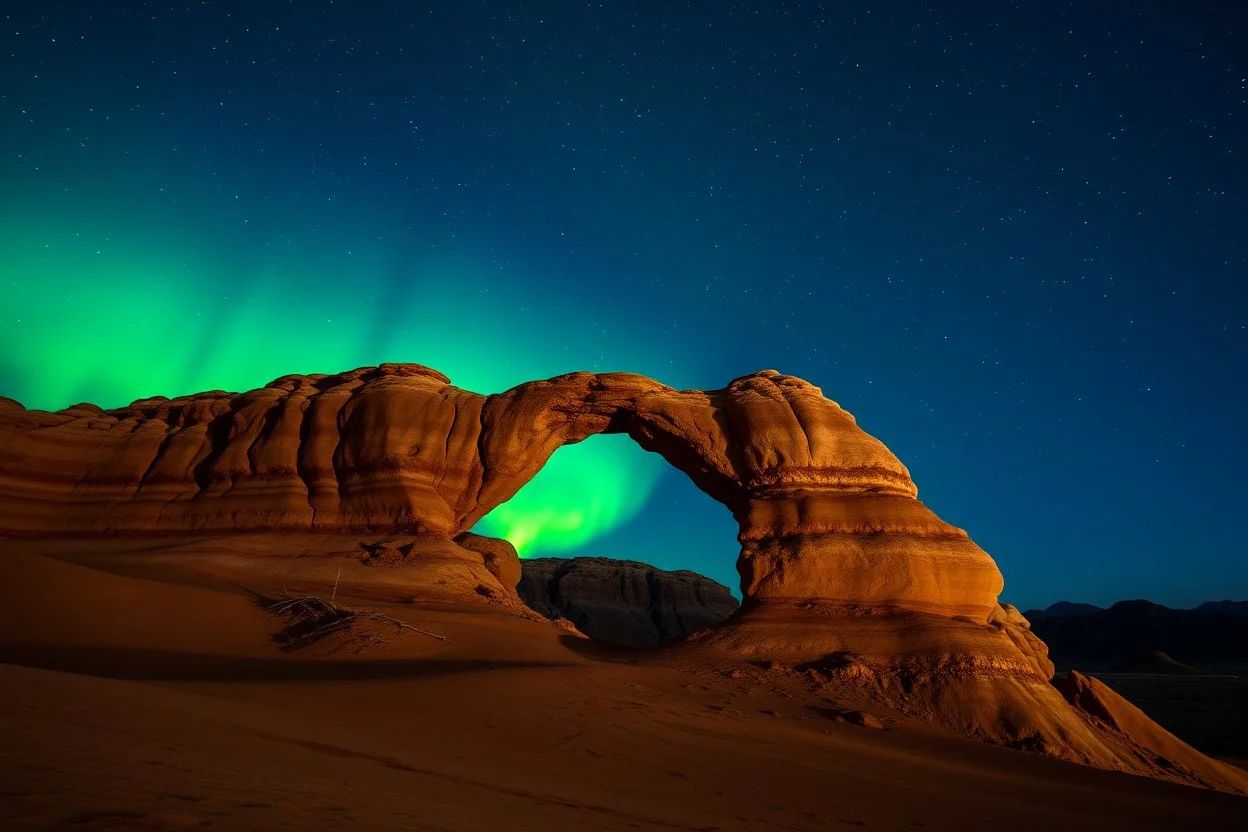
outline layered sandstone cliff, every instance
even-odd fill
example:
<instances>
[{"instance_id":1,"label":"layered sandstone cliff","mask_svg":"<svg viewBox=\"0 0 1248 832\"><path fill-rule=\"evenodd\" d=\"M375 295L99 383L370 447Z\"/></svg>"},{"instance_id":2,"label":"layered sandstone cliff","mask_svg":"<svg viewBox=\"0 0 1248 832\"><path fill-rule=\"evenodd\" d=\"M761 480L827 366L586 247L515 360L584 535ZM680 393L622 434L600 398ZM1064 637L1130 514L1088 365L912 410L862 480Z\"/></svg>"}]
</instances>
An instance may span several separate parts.
<instances>
[{"instance_id":1,"label":"layered sandstone cliff","mask_svg":"<svg viewBox=\"0 0 1248 832\"><path fill-rule=\"evenodd\" d=\"M717 391L678 391L638 375L575 373L486 397L456 388L440 373L415 365L386 365L330 376L287 377L240 396L217 392L172 400L150 399L107 412L85 404L56 413L27 411L12 401L0 403L0 530L7 532L118 532L271 529L420 531L455 536L515 494L560 446L599 433L627 433L644 448L660 454L733 512L740 525L742 590L748 598L826 598L854 605L884 604L988 620L1003 582L994 562L960 530L948 525L917 501L907 470L884 445L858 428L852 417L811 384L770 370L744 377Z\"/></svg>"}]
</instances>

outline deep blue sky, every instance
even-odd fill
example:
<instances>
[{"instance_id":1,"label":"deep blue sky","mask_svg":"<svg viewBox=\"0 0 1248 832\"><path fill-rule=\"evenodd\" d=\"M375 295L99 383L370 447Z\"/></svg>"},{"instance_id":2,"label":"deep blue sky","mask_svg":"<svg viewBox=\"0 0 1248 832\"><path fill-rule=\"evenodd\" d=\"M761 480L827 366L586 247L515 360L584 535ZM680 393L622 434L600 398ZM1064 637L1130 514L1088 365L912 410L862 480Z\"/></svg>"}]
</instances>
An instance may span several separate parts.
<instances>
[{"instance_id":1,"label":"deep blue sky","mask_svg":"<svg viewBox=\"0 0 1248 832\"><path fill-rule=\"evenodd\" d=\"M42 407L190 392L208 384L258 385L285 371L334 371L385 360L425 362L486 393L528 378L576 369L643 371L676 386L714 387L769 366L816 382L909 465L923 500L992 553L1008 579L1004 597L1026 608L1065 598L1102 604L1139 596L1178 606L1248 593L1248 554L1243 543L1247 245L1248 27L1243 3L1101 3L883 4L305 2L11 3L0 32L0 393ZM673 471L638 483L639 514L578 550L692 568L735 583L732 519Z\"/></svg>"}]
</instances>

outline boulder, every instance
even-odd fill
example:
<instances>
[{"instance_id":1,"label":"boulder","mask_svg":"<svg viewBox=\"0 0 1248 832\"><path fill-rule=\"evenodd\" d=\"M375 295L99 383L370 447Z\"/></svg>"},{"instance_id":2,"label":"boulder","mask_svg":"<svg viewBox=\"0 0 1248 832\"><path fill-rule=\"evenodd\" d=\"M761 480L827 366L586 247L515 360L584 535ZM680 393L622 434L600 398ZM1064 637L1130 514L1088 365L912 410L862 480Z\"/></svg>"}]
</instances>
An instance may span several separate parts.
<instances>
[{"instance_id":1,"label":"boulder","mask_svg":"<svg viewBox=\"0 0 1248 832\"><path fill-rule=\"evenodd\" d=\"M640 562L595 557L526 559L522 563L522 577L516 590L528 606L551 619L566 618L589 637L620 646L645 648L717 624L731 616L739 604L726 587L692 571L664 571Z\"/></svg>"}]
</instances>

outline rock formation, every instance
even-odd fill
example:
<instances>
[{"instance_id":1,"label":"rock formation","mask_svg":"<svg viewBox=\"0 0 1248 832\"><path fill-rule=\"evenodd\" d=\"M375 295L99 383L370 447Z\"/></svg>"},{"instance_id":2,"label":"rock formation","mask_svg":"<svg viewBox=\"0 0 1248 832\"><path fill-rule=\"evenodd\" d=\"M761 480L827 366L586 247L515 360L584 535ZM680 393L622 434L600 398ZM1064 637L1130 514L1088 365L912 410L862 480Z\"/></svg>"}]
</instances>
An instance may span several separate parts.
<instances>
[{"instance_id":1,"label":"rock formation","mask_svg":"<svg viewBox=\"0 0 1248 832\"><path fill-rule=\"evenodd\" d=\"M529 559L522 561L522 576L516 590L529 607L550 618L567 618L583 633L598 640L627 647L653 647L662 642L722 622L738 609L738 602L724 586L692 571L666 571L638 562L594 557Z\"/></svg>"},{"instance_id":2,"label":"rock formation","mask_svg":"<svg viewBox=\"0 0 1248 832\"><path fill-rule=\"evenodd\" d=\"M410 535L417 541L404 557L427 550L445 564L437 583L450 585L445 569L469 568L461 583L516 596L497 576L512 568L487 544L461 535L530 480L558 447L601 433L624 433L686 474L700 489L729 508L739 523L742 611L724 624L686 639L681 649L811 668L842 689L855 688L885 706L976 736L1109 768L1212 784L1227 782L1223 765L1167 773L1105 734L1101 724L1067 703L1052 685L1046 650L1017 612L996 602L1004 582L995 562L961 530L945 523L919 501L908 471L895 456L816 386L769 370L736 379L721 391L676 390L639 375L573 373L486 397L454 387L441 373L416 365L384 365L335 375L289 376L242 395L213 392L171 400L150 398L109 412L84 404L56 413L28 411L10 400L0 401L0 534L285 531Z\"/></svg>"},{"instance_id":3,"label":"rock formation","mask_svg":"<svg viewBox=\"0 0 1248 832\"><path fill-rule=\"evenodd\" d=\"M453 387L445 376L418 365L385 365L331 376L287 377L245 394L208 393L174 400L148 399L109 412L84 404L54 414L25 410L12 401L0 402L0 530L13 533L276 529L420 531L455 536L515 494L560 446L600 433L627 433L646 449L660 454L733 512L740 525L742 590L749 599L817 599L855 606L885 605L988 620L1003 582L991 557L917 501L907 470L884 445L858 428L852 417L809 383L768 370L738 379L719 391L677 391L638 375L577 373L527 384L488 398Z\"/></svg>"}]
</instances>

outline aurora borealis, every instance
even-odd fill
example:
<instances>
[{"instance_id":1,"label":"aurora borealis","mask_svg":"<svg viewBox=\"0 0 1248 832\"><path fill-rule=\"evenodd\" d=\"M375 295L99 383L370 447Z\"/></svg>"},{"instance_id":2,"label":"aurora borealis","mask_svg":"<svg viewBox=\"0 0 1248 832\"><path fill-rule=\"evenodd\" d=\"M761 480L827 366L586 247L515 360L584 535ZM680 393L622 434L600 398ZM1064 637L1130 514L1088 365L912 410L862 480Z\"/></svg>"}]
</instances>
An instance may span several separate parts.
<instances>
[{"instance_id":1,"label":"aurora borealis","mask_svg":"<svg viewBox=\"0 0 1248 832\"><path fill-rule=\"evenodd\" d=\"M458 296L438 284L481 279L470 262L430 262L390 276L401 287L409 281L420 289L396 291L380 316L376 297L359 298L357 288L387 274L380 255L367 256L368 240L348 244L359 247L325 263L319 260L321 248L260 255L228 294L212 297L225 266L151 235L131 234L121 225L71 236L45 229L20 232L4 240L3 256L14 277L0 285L0 303L14 314L0 335L0 373L27 406L53 409L84 400L115 407L138 398L215 389L246 390L288 373L381 363L394 355L418 356L468 389L498 392L521 382L566 372L566 347L532 335L524 315L528 301L503 287L488 295ZM554 551L570 551L637 514L664 466L658 458L640 452L624 437L603 437L595 442L562 450L523 492L484 521L480 531L506 537L527 555L535 545ZM645 362L646 354L616 347L624 367ZM482 330L463 346L462 322L475 320ZM585 342L591 337L565 325L560 332ZM414 326L393 326L393 320L412 321ZM57 291L39 284L55 279Z\"/></svg>"},{"instance_id":2,"label":"aurora borealis","mask_svg":"<svg viewBox=\"0 0 1248 832\"><path fill-rule=\"evenodd\" d=\"M213 292L214 267L157 239L144 240L120 227L68 239L52 231L27 231L5 241L4 256L16 279L4 282L0 303L17 313L3 335L4 374L29 406L53 409L84 400L116 406L161 391L246 390L288 373L380 363L392 355L433 356L428 362L468 389L498 392L521 382L564 372L566 348L529 335L523 315L527 301L503 289L487 297L459 297L436 286L452 274L456 280L473 279L470 263L431 263L395 277L396 282L426 283L425 290L398 293L380 320L375 299L355 297L356 287L385 273L379 257L351 261L352 251L328 266L306 252L263 257L232 293L207 301L201 295ZM505 536L527 555L535 546L566 552L633 517L647 499L664 465L620 436L562 450L523 492L484 521L482 532ZM476 342L461 350L461 322L475 319L484 327ZM616 348L626 367L641 364L647 356ZM61 282L57 292L42 291L35 276ZM391 327L390 315L421 324L413 327ZM149 343L129 346L140 332ZM430 320L426 308L442 313Z\"/></svg>"},{"instance_id":3,"label":"aurora borealis","mask_svg":"<svg viewBox=\"0 0 1248 832\"><path fill-rule=\"evenodd\" d=\"M1164 5L1121 11L1040 4L946 14L920 5L690 3L677 8L622 4L200 3L185 5L27 3L4 16L0 134L0 394L42 408L257 386L286 373L331 372L392 360L425 363L478 393L575 370L642 372L674 386L712 388L767 366L816 382L909 465L925 502L991 552L1007 577L1006 598L1026 608L1065 598L1102 604L1133 596L1181 606L1245 591L1248 567L1239 525L1248 455L1240 377L1248 359L1245 152L1248 142L1243 12ZM535 481L481 524L532 554L604 554L701 571L735 587L732 518L677 474L621 437L603 436L559 451Z\"/></svg>"}]
</instances>

